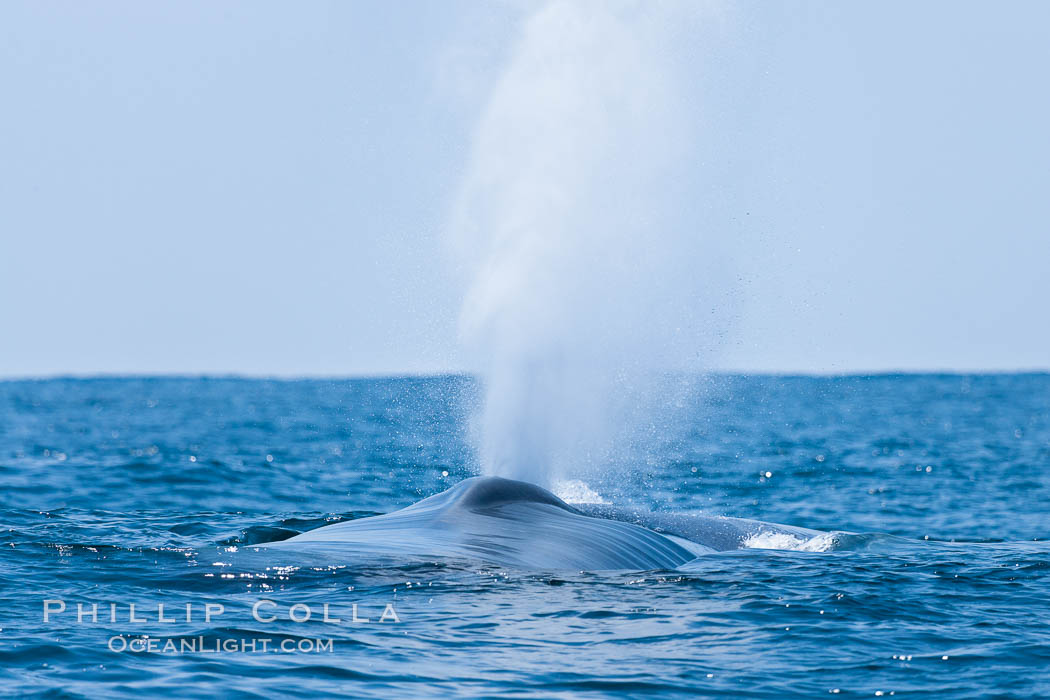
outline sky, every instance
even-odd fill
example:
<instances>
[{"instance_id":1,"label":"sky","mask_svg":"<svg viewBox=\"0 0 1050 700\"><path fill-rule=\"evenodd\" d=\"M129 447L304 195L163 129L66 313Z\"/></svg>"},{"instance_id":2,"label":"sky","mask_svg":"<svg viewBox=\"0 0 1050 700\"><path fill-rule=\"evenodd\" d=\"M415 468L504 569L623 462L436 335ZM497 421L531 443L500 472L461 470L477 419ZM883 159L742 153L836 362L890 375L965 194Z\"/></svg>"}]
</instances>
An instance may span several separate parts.
<instances>
[{"instance_id":1,"label":"sky","mask_svg":"<svg viewBox=\"0 0 1050 700\"><path fill-rule=\"evenodd\" d=\"M535 4L474 2L66 2L10 0L0 10L0 377L78 374L207 373L290 376L431 373L473 369L461 346L458 318L466 287L448 244L451 215L481 116ZM706 255L717 261L727 313L708 364L713 370L851 373L855 371L1050 369L1050 129L1050 91L1046 90L1050 3L1020 1L996 6L977 2L871 3L719 3L700 25L683 27L680 93L700 140L680 190L681 218L666 213L667 226L695 226L701 208Z\"/></svg>"}]
</instances>

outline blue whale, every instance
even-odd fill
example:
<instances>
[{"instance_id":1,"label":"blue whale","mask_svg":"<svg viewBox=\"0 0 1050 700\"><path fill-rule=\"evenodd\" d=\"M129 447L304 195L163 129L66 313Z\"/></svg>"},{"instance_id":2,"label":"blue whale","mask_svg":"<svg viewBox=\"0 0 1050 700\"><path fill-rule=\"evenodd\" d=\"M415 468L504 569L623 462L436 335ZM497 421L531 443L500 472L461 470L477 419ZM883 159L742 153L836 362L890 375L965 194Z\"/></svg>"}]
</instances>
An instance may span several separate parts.
<instances>
[{"instance_id":1,"label":"blue whale","mask_svg":"<svg viewBox=\"0 0 1050 700\"><path fill-rule=\"evenodd\" d=\"M606 505L569 505L549 491L529 483L496 477L477 477L465 479L448 490L391 513L342 522L312 530L282 541L252 545L265 550L292 550L343 563L371 556L432 559L439 558L462 558L526 569L569 570L639 570L672 569L705 554L739 548L757 534L780 534L804 541L822 533L811 530L718 516L654 514Z\"/></svg>"}]
</instances>

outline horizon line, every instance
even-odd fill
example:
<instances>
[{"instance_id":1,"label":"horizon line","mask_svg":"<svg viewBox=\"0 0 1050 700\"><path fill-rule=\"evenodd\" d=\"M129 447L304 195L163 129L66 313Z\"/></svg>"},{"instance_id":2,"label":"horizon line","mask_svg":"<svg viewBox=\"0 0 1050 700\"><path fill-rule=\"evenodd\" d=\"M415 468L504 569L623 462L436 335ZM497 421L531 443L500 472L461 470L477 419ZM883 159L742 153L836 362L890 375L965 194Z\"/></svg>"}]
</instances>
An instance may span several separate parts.
<instances>
[{"instance_id":1,"label":"horizon line","mask_svg":"<svg viewBox=\"0 0 1050 700\"><path fill-rule=\"evenodd\" d=\"M63 372L17 375L0 374L0 383L55 381L78 381L126 379L199 379L290 382L305 381L400 380L404 379L479 378L482 373L463 370L448 371L368 372L339 374L335 373L266 373L205 371L201 372L169 371L147 372ZM735 377L825 378L915 376L984 376L1007 375L1050 375L1050 367L1027 368L910 368L866 369L838 371L834 370L755 370L725 369L667 372L694 376Z\"/></svg>"}]
</instances>

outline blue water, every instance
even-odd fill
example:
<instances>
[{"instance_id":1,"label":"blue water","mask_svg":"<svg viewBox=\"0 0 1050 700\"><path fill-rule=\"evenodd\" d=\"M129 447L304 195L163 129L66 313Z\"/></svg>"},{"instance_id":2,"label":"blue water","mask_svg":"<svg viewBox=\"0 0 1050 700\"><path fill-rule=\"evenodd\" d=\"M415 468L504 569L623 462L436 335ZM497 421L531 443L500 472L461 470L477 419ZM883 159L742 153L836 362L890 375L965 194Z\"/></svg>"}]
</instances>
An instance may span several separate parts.
<instances>
[{"instance_id":1,"label":"blue water","mask_svg":"<svg viewBox=\"0 0 1050 700\"><path fill-rule=\"evenodd\" d=\"M476 472L464 425L474 385L465 378L274 381L230 379L103 379L0 382L0 690L48 697L341 695L378 698L428 696L596 697L618 695L827 696L1035 697L1050 694L1050 374L814 378L714 377L684 411L684 431L656 437L633 467L586 475L586 485L611 501L665 512L723 514L849 533L824 551L752 548L705 555L675 570L600 572L520 570L469 560L372 559L281 564L247 547L339 521L391 511L441 491ZM98 622L77 621L76 604L99 604ZM44 600L63 601L67 609L43 620ZM199 646L180 654L162 649L171 641ZM204 622L206 603L224 605L224 613ZM253 642L257 650L215 651L218 646ZM110 650L152 640L155 651ZM262 599L267 621L254 620L250 608ZM378 621L389 605L399 620ZM325 603L339 623L321 620ZM160 603L174 622L157 621ZM144 622L128 621L131 602Z\"/></svg>"}]
</instances>

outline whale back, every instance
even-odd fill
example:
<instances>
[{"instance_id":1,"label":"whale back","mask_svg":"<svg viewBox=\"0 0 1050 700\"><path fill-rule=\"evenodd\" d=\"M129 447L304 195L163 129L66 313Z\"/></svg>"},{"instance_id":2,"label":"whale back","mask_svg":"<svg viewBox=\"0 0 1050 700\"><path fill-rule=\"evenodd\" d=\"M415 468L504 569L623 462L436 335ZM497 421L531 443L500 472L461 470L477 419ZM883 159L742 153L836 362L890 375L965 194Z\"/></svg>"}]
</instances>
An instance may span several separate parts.
<instances>
[{"instance_id":1,"label":"whale back","mask_svg":"<svg viewBox=\"0 0 1050 700\"><path fill-rule=\"evenodd\" d=\"M684 514L651 512L643 510L606 504L578 504L574 507L579 512L592 517L632 523L661 534L684 539L710 548L715 551L727 551L739 549L763 536L774 535L784 536L801 544L828 533L810 529L761 521L705 514Z\"/></svg>"},{"instance_id":2,"label":"whale back","mask_svg":"<svg viewBox=\"0 0 1050 700\"><path fill-rule=\"evenodd\" d=\"M284 541L257 545L263 548L300 550L348 561L370 556L403 556L425 558L461 557L521 568L560 570L642 570L674 568L711 549L659 534L633 523L592 517L583 514L548 491L528 483L493 477L477 477L465 480L446 491L389 514L338 523L307 532Z\"/></svg>"}]
</instances>

